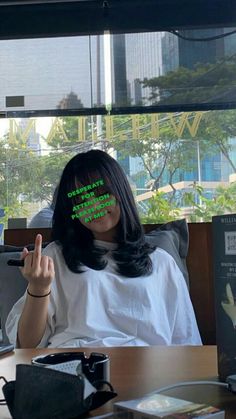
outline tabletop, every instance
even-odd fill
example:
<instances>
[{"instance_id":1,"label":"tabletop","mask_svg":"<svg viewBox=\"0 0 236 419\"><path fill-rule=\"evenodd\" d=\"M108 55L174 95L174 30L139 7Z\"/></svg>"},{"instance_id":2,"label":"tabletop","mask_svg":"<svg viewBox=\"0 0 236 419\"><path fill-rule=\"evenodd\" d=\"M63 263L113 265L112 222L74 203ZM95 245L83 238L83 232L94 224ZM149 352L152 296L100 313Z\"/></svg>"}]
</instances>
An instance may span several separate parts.
<instances>
[{"instance_id":1,"label":"tabletop","mask_svg":"<svg viewBox=\"0 0 236 419\"><path fill-rule=\"evenodd\" d=\"M16 364L23 363L27 364L31 362L32 357L42 354L65 351L83 351L88 355L92 352L98 352L108 354L110 358L110 381L118 395L117 397L99 409L93 411L92 416L103 414L112 411L112 403L119 400L126 400L140 397L161 387L183 381L206 380L218 381L217 370L217 352L215 346L153 346L151 347L143 347L83 348L71 349L67 348L61 349L16 349L13 353L0 356L0 375L9 380L15 379L15 368ZM180 398L200 403L206 403L224 409L226 413L225 419L236 419L236 395L229 392L226 388L208 385L191 386L185 387L180 387L164 392L166 395ZM9 419L11 416L6 406L0 406L0 419Z\"/></svg>"}]
</instances>

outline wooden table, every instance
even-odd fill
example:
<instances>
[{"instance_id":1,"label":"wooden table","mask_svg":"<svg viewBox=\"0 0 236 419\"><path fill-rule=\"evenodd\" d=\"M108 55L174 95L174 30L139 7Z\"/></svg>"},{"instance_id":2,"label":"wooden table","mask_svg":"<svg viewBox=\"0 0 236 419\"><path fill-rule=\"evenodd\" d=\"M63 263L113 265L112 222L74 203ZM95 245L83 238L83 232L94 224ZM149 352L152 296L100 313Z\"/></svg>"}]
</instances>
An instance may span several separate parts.
<instances>
[{"instance_id":1,"label":"wooden table","mask_svg":"<svg viewBox=\"0 0 236 419\"><path fill-rule=\"evenodd\" d=\"M179 381L198 380L212 380L217 381L217 365L216 346L188 347L175 346L171 347L158 347L130 347L108 348L79 348L78 351L85 351L87 355L91 352L104 352L110 356L111 366L111 382L118 394L114 401L136 398L142 396L163 386L172 384ZM225 409L226 413L226 419L236 419L236 396L224 388L216 386L208 386L198 386L180 387L164 393L170 396L173 396L196 402L207 403ZM15 366L19 363L30 363L32 357L44 353L63 351L63 349L17 349L15 353L1 356L0 361L0 375L5 376L7 380L11 380L15 378ZM92 413L94 415L102 414L112 410L112 402L110 402ZM7 407L0 406L0 419L9 419L10 417Z\"/></svg>"}]
</instances>

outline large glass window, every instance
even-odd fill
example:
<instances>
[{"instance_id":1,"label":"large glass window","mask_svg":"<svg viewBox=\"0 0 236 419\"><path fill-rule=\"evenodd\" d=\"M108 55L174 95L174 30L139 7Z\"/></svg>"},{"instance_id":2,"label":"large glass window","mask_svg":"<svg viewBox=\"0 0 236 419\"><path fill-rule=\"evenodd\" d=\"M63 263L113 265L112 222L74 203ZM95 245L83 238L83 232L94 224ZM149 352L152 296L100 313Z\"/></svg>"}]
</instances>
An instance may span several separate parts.
<instances>
[{"instance_id":1,"label":"large glass window","mask_svg":"<svg viewBox=\"0 0 236 419\"><path fill-rule=\"evenodd\" d=\"M153 109L157 112L231 107L236 106L236 39L235 28L214 28L210 29L186 30L171 32L155 32L89 36L77 36L33 39L0 40L0 112L9 116L53 115L70 114L104 114L108 109L111 113L148 112L145 108Z\"/></svg>"},{"instance_id":2,"label":"large glass window","mask_svg":"<svg viewBox=\"0 0 236 419\"><path fill-rule=\"evenodd\" d=\"M82 36L78 37L48 38L32 39L0 40L0 111L21 113L33 111L41 112L71 109L76 110L81 110L85 108L95 108L104 104L104 57L103 36Z\"/></svg>"},{"instance_id":3,"label":"large glass window","mask_svg":"<svg viewBox=\"0 0 236 419\"><path fill-rule=\"evenodd\" d=\"M119 162L126 174L134 194L142 221L146 223L158 223L185 216L190 221L211 221L212 215L232 212L236 212L236 110L220 110L218 111L205 111L134 115L38 118L1 120L0 125L1 140L0 145L0 195L1 207L5 212L5 222L8 217L27 217L28 222L39 209L50 204L53 192L67 161L76 153L86 151L92 148L99 148L111 154Z\"/></svg>"},{"instance_id":4,"label":"large glass window","mask_svg":"<svg viewBox=\"0 0 236 419\"><path fill-rule=\"evenodd\" d=\"M190 221L211 221L211 215L236 212L236 35L233 28L213 28L205 30L108 35L100 36L76 36L52 38L5 40L0 40L0 116L6 117L0 120L0 219L6 226L8 217L27 217L28 223L38 210L50 204L53 192L67 161L76 153L95 148L103 149L116 158L124 169L133 190L142 221L148 223L164 222L176 218L185 217Z\"/></svg>"}]
</instances>

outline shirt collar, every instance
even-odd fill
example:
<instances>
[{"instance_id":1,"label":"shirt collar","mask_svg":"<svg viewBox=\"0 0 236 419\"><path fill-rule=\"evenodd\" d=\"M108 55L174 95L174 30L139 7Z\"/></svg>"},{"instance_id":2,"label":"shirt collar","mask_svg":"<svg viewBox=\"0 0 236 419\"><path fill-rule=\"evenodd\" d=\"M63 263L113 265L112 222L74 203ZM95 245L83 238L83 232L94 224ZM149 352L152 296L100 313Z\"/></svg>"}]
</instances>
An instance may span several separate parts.
<instances>
[{"instance_id":1,"label":"shirt collar","mask_svg":"<svg viewBox=\"0 0 236 419\"><path fill-rule=\"evenodd\" d=\"M118 245L117 243L104 241L100 240L94 239L94 243L95 245L104 247L108 250L113 250L117 249Z\"/></svg>"}]
</instances>

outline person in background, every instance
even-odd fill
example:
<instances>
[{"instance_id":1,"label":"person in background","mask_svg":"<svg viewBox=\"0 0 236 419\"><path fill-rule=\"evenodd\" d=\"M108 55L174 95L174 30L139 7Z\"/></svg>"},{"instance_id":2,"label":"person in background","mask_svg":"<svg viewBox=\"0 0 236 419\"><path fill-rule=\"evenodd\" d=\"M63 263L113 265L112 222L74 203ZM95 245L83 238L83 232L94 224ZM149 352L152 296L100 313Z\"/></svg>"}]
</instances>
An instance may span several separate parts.
<instances>
[{"instance_id":1,"label":"person in background","mask_svg":"<svg viewBox=\"0 0 236 419\"><path fill-rule=\"evenodd\" d=\"M28 226L28 228L48 228L52 227L52 219L55 207L57 196L58 190L58 186L57 186L54 191L52 201L50 205L51 206L46 207L41 210L33 217Z\"/></svg>"},{"instance_id":2,"label":"person in background","mask_svg":"<svg viewBox=\"0 0 236 419\"><path fill-rule=\"evenodd\" d=\"M91 150L74 156L67 164L61 176L52 225L52 242L42 250L42 235L38 234L35 240L35 249L29 252L25 247L21 256L24 261L24 268L19 268L29 284L26 293L14 304L6 322L6 330L10 342L22 348L45 347L93 347L120 346L177 345L202 345L194 312L185 280L174 259L165 251L147 243L130 185L125 174L117 161L108 154L100 150Z\"/></svg>"}]
</instances>

